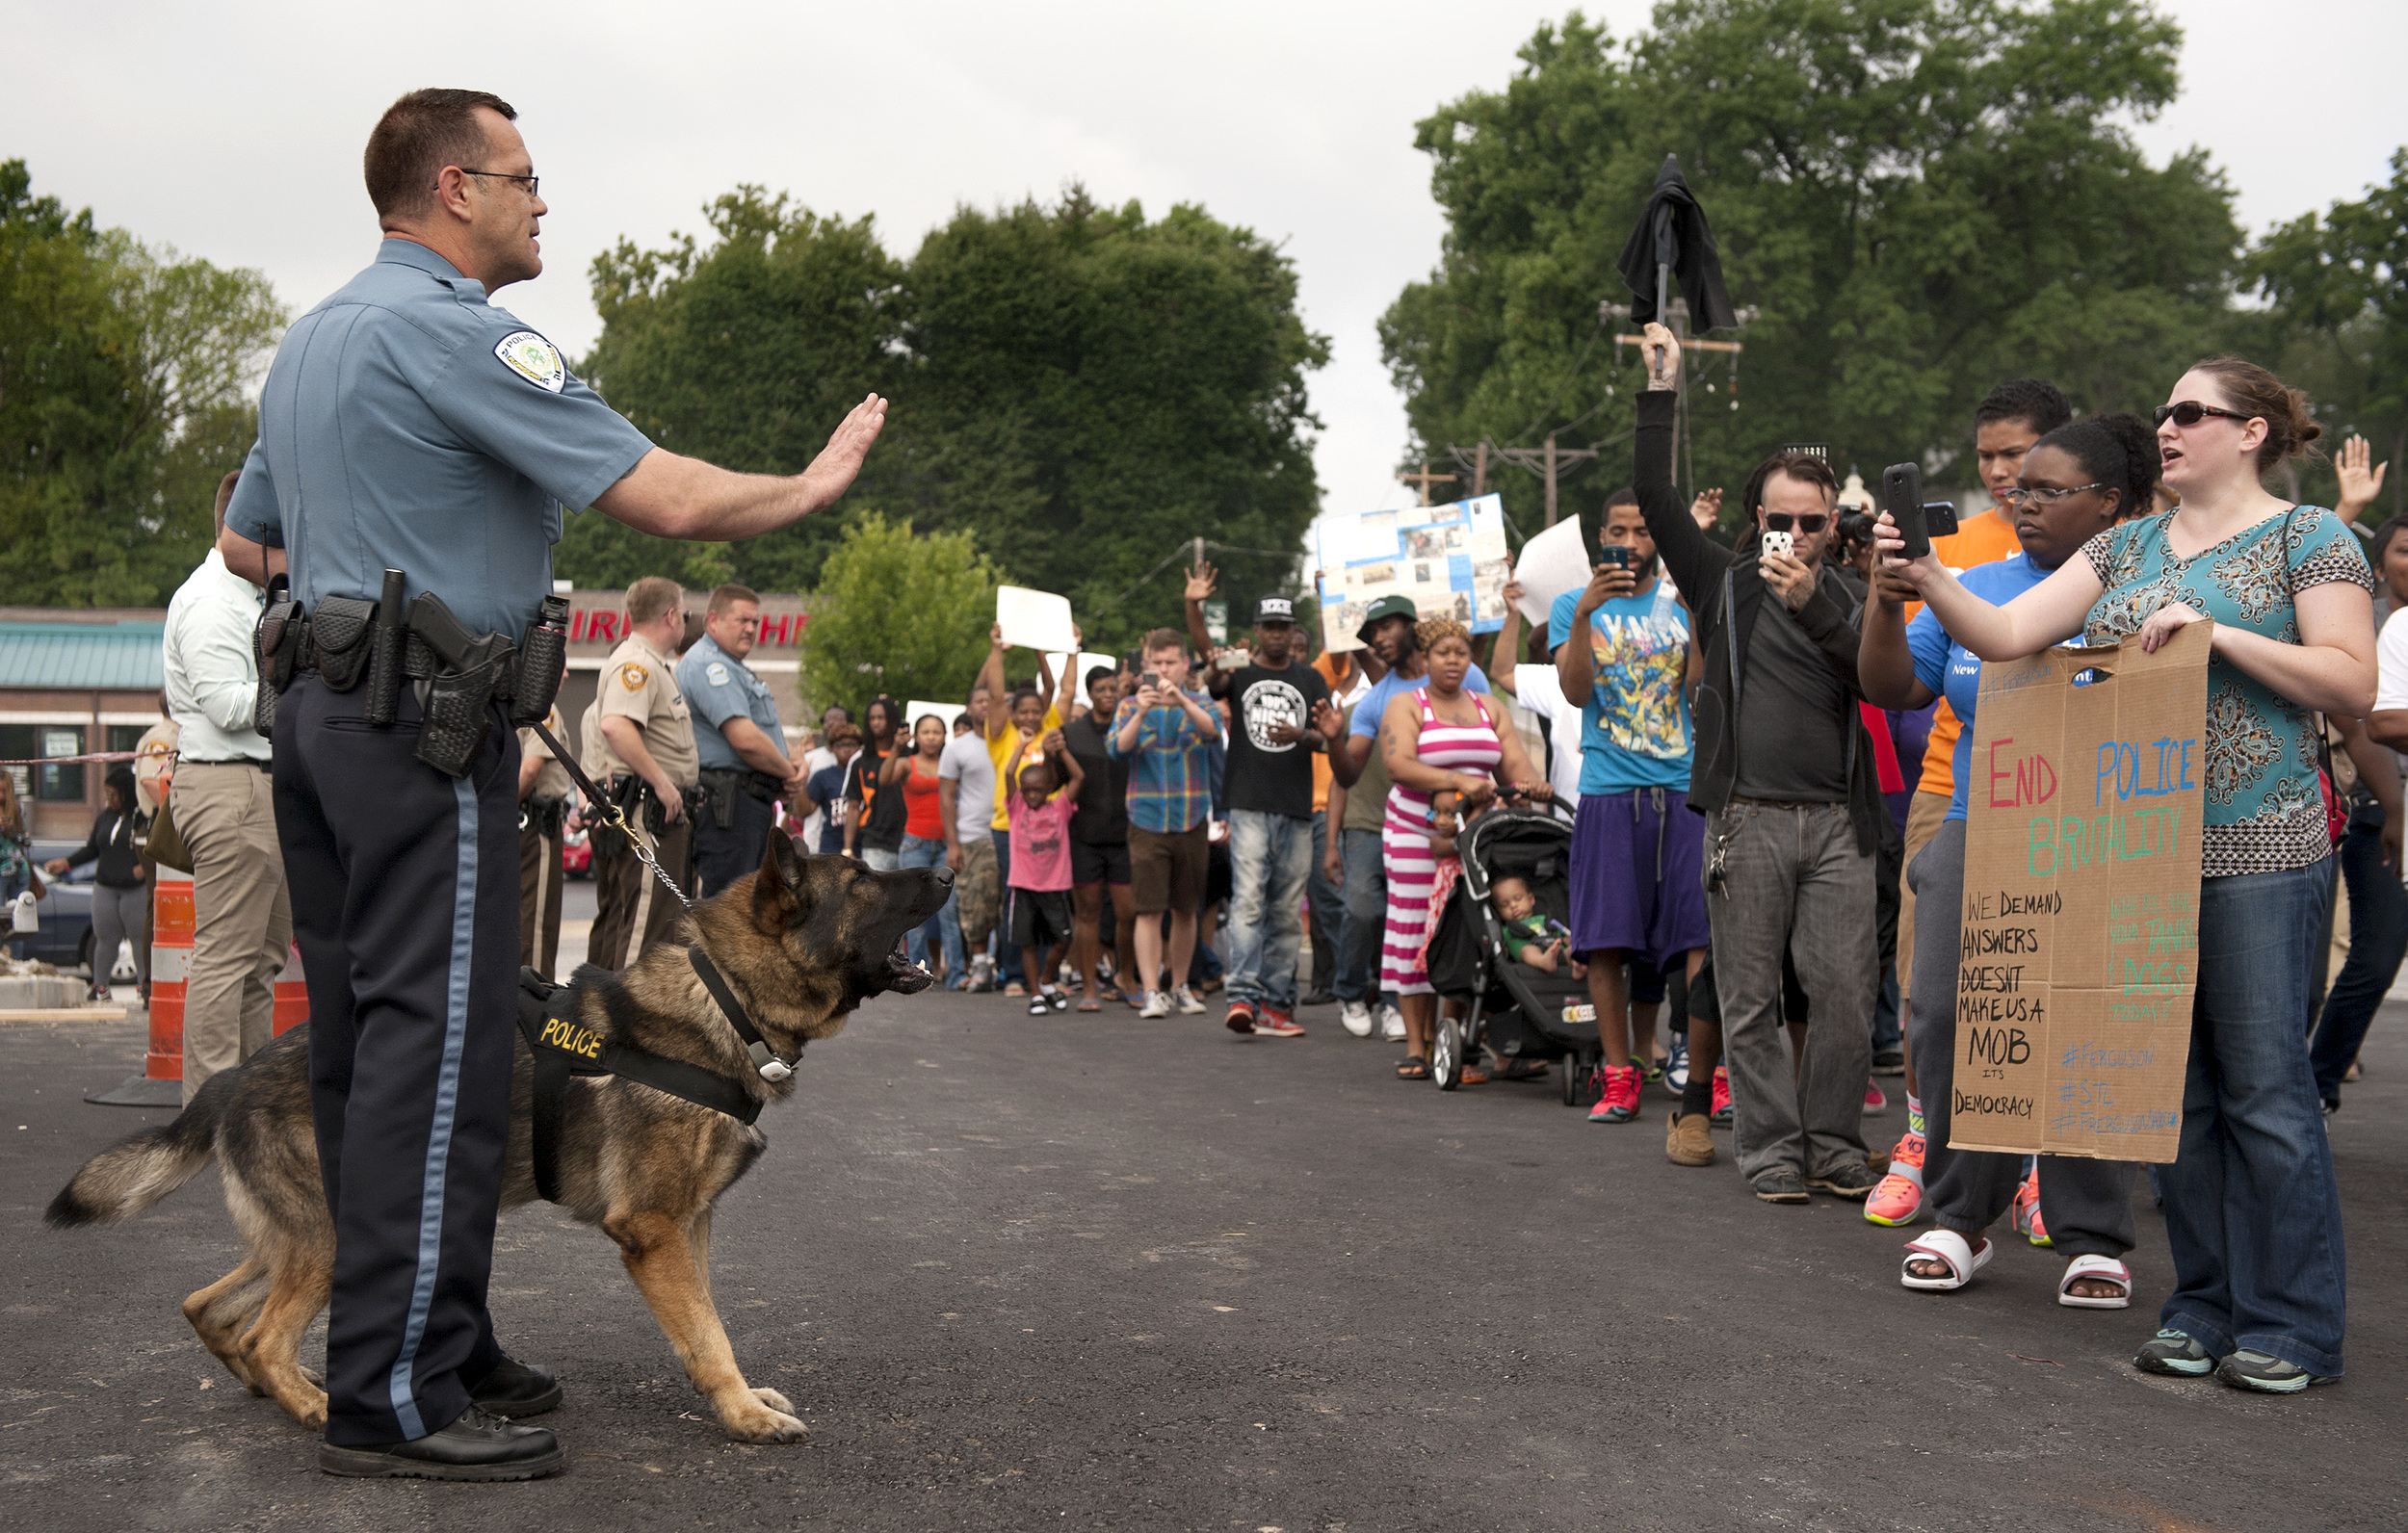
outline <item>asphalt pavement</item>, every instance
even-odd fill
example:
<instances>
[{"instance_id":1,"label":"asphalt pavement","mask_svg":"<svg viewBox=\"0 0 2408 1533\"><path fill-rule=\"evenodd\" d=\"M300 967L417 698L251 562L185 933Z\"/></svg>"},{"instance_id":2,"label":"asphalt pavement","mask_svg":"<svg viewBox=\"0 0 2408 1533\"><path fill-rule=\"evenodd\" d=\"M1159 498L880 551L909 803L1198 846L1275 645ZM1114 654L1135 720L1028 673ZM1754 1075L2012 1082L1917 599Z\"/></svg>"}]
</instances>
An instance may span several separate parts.
<instances>
[{"instance_id":1,"label":"asphalt pavement","mask_svg":"<svg viewBox=\"0 0 2408 1533\"><path fill-rule=\"evenodd\" d=\"M124 1076L142 1050L134 1024L0 1025L10 1292L0 1356L0 1521L18 1529L1191 1528L1260 1533L1403 1528L2350 1528L2402 1525L2399 1445L2408 1427L2400 1167L2408 1161L2408 1009L2387 1006L2335 1134L2354 1278L2348 1379L2293 1398L2140 1376L2128 1365L2168 1286L2163 1229L2141 1184L2137 1303L2129 1312L2070 1312L2053 1303L2056 1259L2013 1240L1968 1291L1909 1294L1896 1282L1900 1234L1866 1225L1855 1204L1759 1205L1729 1165L1683 1170L1662 1156L1666 1097L1651 1092L1642 1123L1591 1127L1547 1084L1493 1084L1448 1094L1389 1077L1398 1047L1349 1039L1321 1008L1297 1041L1237 1038L1213 1016L1144 1023L1124 1007L1034 1020L1003 997L882 1000L805 1059L798 1098L763 1117L771 1151L720 1207L713 1246L716 1295L747 1379L792 1396L813 1436L792 1447L731 1444L693 1392L605 1238L539 1206L504 1217L491 1301L506 1345L563 1376L569 1471L551 1481L495 1488L334 1481L316 1472L311 1436L236 1385L191 1336L176 1304L239 1259L214 1170L128 1226L57 1234L38 1214L81 1160L155 1114L85 1105L81 1093ZM1902 1124L1898 1105L1867 1128L1883 1144Z\"/></svg>"}]
</instances>

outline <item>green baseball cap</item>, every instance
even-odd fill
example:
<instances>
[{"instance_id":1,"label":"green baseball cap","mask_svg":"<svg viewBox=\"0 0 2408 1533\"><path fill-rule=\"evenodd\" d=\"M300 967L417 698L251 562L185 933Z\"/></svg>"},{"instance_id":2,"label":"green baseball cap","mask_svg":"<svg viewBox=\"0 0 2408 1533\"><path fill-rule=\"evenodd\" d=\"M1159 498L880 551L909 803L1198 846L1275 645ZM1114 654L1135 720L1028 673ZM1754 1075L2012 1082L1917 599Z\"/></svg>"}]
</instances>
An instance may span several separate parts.
<instances>
[{"instance_id":1,"label":"green baseball cap","mask_svg":"<svg viewBox=\"0 0 2408 1533\"><path fill-rule=\"evenodd\" d=\"M1400 594L1393 594L1376 600L1366 611L1363 620L1356 630L1355 637L1367 645L1371 640L1371 631L1380 622L1391 617L1401 616L1412 622L1418 622L1418 611L1411 598Z\"/></svg>"}]
</instances>

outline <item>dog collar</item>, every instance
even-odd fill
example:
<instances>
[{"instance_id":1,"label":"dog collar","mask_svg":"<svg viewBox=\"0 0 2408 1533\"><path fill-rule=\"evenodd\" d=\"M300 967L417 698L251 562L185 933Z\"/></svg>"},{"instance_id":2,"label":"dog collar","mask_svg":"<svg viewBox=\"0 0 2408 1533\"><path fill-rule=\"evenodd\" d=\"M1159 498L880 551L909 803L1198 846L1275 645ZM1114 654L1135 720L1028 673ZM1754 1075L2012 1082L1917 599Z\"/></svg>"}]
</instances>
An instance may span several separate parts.
<instances>
[{"instance_id":1,"label":"dog collar","mask_svg":"<svg viewBox=\"0 0 2408 1533\"><path fill-rule=\"evenodd\" d=\"M799 1048L795 1061L784 1060L772 1051L732 991L698 943L688 948L692 968L746 1045L749 1059L762 1078L775 1084L790 1078L799 1058Z\"/></svg>"}]
</instances>

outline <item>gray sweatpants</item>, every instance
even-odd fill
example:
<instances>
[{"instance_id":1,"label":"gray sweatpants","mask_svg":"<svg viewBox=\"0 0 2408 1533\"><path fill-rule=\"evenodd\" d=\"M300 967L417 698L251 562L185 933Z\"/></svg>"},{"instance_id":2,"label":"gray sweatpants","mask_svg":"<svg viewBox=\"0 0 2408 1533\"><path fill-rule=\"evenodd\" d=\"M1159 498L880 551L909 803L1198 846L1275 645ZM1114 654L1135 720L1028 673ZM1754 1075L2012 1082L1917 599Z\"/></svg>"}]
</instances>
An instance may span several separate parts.
<instances>
[{"instance_id":1,"label":"gray sweatpants","mask_svg":"<svg viewBox=\"0 0 2408 1533\"><path fill-rule=\"evenodd\" d=\"M129 888L118 888L96 884L92 886L92 981L98 985L108 985L120 943L130 941L138 985L147 985L149 974L150 884L146 881Z\"/></svg>"},{"instance_id":2,"label":"gray sweatpants","mask_svg":"<svg viewBox=\"0 0 2408 1533\"><path fill-rule=\"evenodd\" d=\"M2023 1174L2023 1156L1948 1149L1956 1034L1955 1006L1967 823L1950 819L1905 870L1916 896L1912 1002L1908 1037L1926 1128L1925 1190L1937 1224L1974 1238L2007 1211ZM2134 1170L2133 1163L2043 1155L2038 1159L2042 1217L2055 1250L2066 1256L2100 1255L2119 1258L2136 1244L2136 1228L2130 1202Z\"/></svg>"},{"instance_id":3,"label":"gray sweatpants","mask_svg":"<svg viewBox=\"0 0 2408 1533\"><path fill-rule=\"evenodd\" d=\"M1809 1178L1867 1163L1860 1118L1871 1069L1871 1026L1878 978L1875 949L1875 856L1858 849L1847 805L1772 804L1738 799L1708 818L1707 901L1734 1112L1734 1151L1741 1175L1751 1182L1784 1165ZM1784 953L1792 955L1811 1011L1802 1063L1793 1071L1786 1041L1782 1003ZM1725 878L1718 894L1712 875L1719 848Z\"/></svg>"}]
</instances>

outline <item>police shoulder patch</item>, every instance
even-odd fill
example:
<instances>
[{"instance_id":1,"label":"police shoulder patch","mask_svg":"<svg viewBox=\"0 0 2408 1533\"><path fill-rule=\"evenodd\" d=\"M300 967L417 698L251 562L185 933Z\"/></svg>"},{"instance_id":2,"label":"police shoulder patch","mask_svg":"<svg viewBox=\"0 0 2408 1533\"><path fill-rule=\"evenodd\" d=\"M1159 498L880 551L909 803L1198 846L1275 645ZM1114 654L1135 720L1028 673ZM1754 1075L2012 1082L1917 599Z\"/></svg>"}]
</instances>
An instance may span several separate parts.
<instances>
[{"instance_id":1,"label":"police shoulder patch","mask_svg":"<svg viewBox=\"0 0 2408 1533\"><path fill-rule=\"evenodd\" d=\"M705 666L705 677L709 684L716 687L728 685L731 673L723 663L712 662Z\"/></svg>"},{"instance_id":2,"label":"police shoulder patch","mask_svg":"<svg viewBox=\"0 0 2408 1533\"><path fill-rule=\"evenodd\" d=\"M648 669L641 663L630 662L621 663L617 672L620 683L628 691L641 691L648 685L649 675Z\"/></svg>"},{"instance_id":3,"label":"police shoulder patch","mask_svg":"<svg viewBox=\"0 0 2408 1533\"><path fill-rule=\"evenodd\" d=\"M557 348L540 334L530 330L520 330L508 335L495 346L495 354L505 366L530 383L556 394L562 392L567 376L564 363Z\"/></svg>"}]
</instances>

